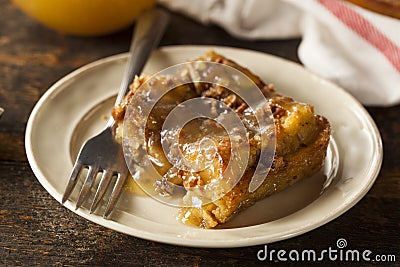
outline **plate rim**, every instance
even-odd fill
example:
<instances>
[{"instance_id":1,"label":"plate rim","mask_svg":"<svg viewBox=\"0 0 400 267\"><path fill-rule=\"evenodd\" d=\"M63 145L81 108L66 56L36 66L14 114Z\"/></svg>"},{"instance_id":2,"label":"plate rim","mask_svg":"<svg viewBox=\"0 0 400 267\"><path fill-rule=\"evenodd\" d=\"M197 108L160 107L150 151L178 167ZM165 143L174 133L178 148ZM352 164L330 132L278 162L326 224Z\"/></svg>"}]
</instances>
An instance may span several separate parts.
<instances>
[{"instance_id":1,"label":"plate rim","mask_svg":"<svg viewBox=\"0 0 400 267\"><path fill-rule=\"evenodd\" d=\"M273 55L263 52L254 50L224 46L196 45L175 45L160 47L158 50L169 52L176 50L205 50L209 49L251 53L260 54L288 64L295 65L296 68L300 68L313 78L327 83L332 87L348 96L352 102L357 105L355 110L361 112L371 131L371 135L374 139L373 144L378 153L374 154L368 174L370 178L369 183L352 198L351 204L344 207L324 217L316 223L312 224L297 231L289 230L276 236L270 237L266 241L264 236L259 236L250 240L237 240L233 243L221 240L198 240L173 237L163 237L162 239L157 235L129 227L112 220L105 220L98 216L94 216L80 209L76 210L72 205L63 204L69 209L80 216L95 223L122 233L153 241L182 246L197 247L220 248L225 248L240 247L271 243L300 235L315 229L337 218L350 209L360 201L371 188L379 174L383 159L383 148L380 133L374 121L362 104L343 88L317 75L298 63ZM26 128L25 139L25 149L29 163L36 177L48 193L61 204L61 199L53 189L50 183L43 173L38 165L32 148L33 144L31 139L35 120L43 105L53 94L60 90L61 86L72 78L80 75L84 75L86 71L99 67L109 62L126 59L129 53L121 53L96 60L81 67L69 73L50 86L40 98L34 107L29 117ZM202 231L215 231L234 232L239 229L258 229L262 224L244 227L229 229L211 229L213 230L199 229ZM373 169L371 165L375 165Z\"/></svg>"}]
</instances>

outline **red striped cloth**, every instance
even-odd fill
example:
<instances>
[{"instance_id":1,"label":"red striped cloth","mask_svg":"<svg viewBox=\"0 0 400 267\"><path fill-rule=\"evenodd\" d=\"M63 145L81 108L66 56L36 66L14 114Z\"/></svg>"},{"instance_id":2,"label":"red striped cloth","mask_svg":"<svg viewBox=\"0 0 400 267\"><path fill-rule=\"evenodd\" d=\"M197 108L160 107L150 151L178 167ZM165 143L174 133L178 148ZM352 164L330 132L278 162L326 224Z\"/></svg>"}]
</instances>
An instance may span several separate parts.
<instances>
[{"instance_id":1,"label":"red striped cloth","mask_svg":"<svg viewBox=\"0 0 400 267\"><path fill-rule=\"evenodd\" d=\"M156 0L176 11L182 12L203 23L219 25L235 36L251 39L276 39L302 37L298 52L299 58L305 67L319 75L338 84L348 91L365 105L374 105L387 106L400 104L400 20L378 14L342 0L250 0L246 1L234 0L173 0Z\"/></svg>"},{"instance_id":2,"label":"red striped cloth","mask_svg":"<svg viewBox=\"0 0 400 267\"><path fill-rule=\"evenodd\" d=\"M339 20L362 38L374 47L381 53L385 56L387 60L391 63L396 70L400 73L400 47L398 46L368 20L354 9L350 8L345 4L341 1L335 0L318 0L318 2L331 12Z\"/></svg>"}]
</instances>

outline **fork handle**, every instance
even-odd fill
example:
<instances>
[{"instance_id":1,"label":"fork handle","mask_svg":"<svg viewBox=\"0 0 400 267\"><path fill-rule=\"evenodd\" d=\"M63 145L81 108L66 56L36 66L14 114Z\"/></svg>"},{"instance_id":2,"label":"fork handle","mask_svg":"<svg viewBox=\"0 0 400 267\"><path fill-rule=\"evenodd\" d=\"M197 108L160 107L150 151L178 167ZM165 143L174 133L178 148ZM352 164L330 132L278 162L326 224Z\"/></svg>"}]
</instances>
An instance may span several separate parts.
<instances>
[{"instance_id":1,"label":"fork handle","mask_svg":"<svg viewBox=\"0 0 400 267\"><path fill-rule=\"evenodd\" d=\"M152 8L142 14L137 18L132 38L128 59L120 86L115 104L116 105L120 104L129 90L129 85L133 82L135 75L140 75L153 49L157 47L164 33L169 22L170 16L168 12L159 8ZM111 116L107 123L107 127L112 127L115 121Z\"/></svg>"}]
</instances>

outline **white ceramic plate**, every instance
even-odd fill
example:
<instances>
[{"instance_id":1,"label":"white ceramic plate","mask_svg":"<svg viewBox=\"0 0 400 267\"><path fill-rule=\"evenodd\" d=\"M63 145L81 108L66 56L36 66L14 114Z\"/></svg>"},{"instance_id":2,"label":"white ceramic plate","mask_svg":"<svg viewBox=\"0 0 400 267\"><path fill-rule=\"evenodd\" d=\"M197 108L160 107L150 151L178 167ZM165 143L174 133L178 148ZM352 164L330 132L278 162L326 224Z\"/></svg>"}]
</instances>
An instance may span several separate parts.
<instances>
[{"instance_id":1,"label":"white ceramic plate","mask_svg":"<svg viewBox=\"0 0 400 267\"><path fill-rule=\"evenodd\" d=\"M85 206L75 211L76 191L65 205L68 209L91 221L123 233L142 238L172 244L200 247L236 247L263 244L285 239L310 231L336 218L357 203L368 191L377 177L382 161L382 147L379 133L373 121L365 110L353 97L337 86L312 74L299 65L267 54L247 50L223 47L187 46L163 47L153 54L145 69L145 73L153 73L171 65L195 58L208 50L213 49L231 58L250 69L268 82L273 82L281 93L292 96L298 100L314 104L316 112L327 117L332 125L332 140L330 144L325 169L329 182L322 173L304 180L282 192L259 202L239 215L221 228L211 230L199 229L184 225L175 219L176 209L158 202L135 189L125 190L109 221L97 214L90 214ZM26 150L30 164L37 178L44 187L56 200L60 201L72 168L72 163L82 142L103 128L114 101L112 97L116 92L122 75L127 54L123 54L102 59L81 68L66 76L51 87L37 103L28 121L26 133Z\"/></svg>"}]
</instances>

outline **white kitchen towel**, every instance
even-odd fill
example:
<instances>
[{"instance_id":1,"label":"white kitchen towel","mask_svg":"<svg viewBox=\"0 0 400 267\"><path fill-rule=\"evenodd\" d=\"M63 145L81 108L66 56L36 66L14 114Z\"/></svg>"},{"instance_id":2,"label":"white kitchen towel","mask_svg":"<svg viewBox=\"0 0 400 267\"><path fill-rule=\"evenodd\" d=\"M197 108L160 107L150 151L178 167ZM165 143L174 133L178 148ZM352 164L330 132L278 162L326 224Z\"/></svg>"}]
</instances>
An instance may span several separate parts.
<instances>
[{"instance_id":1,"label":"white kitchen towel","mask_svg":"<svg viewBox=\"0 0 400 267\"><path fill-rule=\"evenodd\" d=\"M175 11L181 12L205 24L215 24L222 27L234 36L250 39L280 39L298 37L303 37L298 52L300 60L307 68L321 76L331 80L345 88L361 102L367 105L389 106L400 103L400 20L371 12L341 0L184 0L158 0L161 4Z\"/></svg>"}]
</instances>

